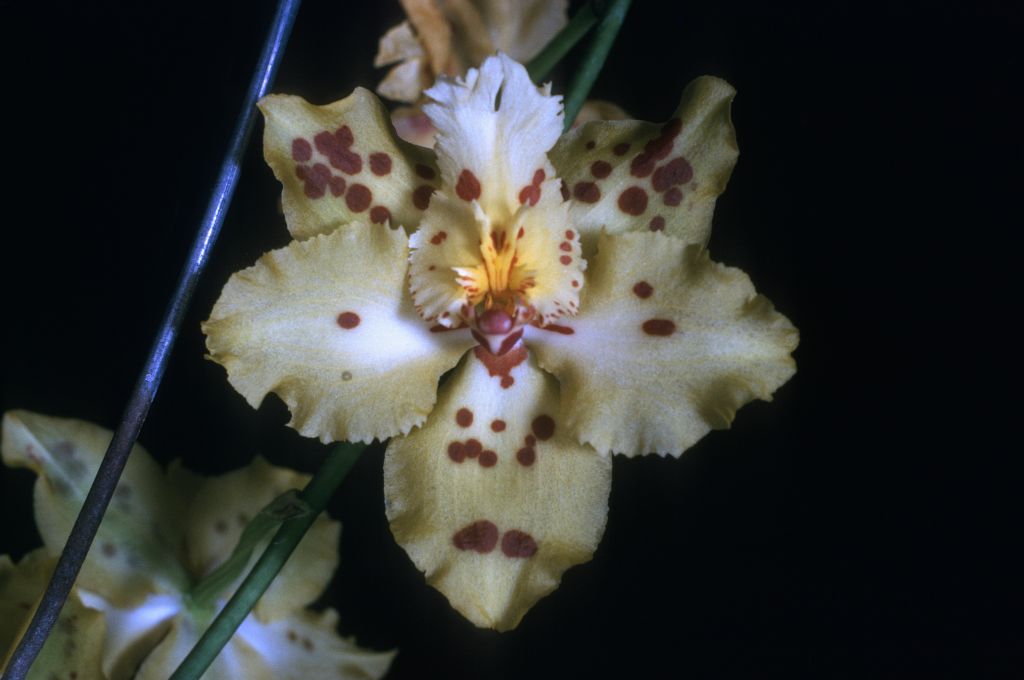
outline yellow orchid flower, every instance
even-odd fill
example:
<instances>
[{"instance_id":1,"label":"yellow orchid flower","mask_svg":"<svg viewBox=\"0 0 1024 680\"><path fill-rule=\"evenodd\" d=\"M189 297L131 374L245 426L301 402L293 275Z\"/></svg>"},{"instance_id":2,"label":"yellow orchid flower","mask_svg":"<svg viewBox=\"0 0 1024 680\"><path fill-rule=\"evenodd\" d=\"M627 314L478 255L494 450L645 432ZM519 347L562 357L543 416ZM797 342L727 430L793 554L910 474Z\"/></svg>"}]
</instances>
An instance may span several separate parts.
<instances>
[{"instance_id":1,"label":"yellow orchid flower","mask_svg":"<svg viewBox=\"0 0 1024 680\"><path fill-rule=\"evenodd\" d=\"M399 0L408 19L388 30L380 40L374 67L392 66L375 91L384 98L413 105L397 107L391 115L399 137L422 146L433 147L437 131L420 106L423 92L441 76L459 76L472 67L477 67L489 56L499 51L519 62L526 63L540 52L567 24L567 0ZM576 122L581 123L590 120L620 120L628 117L622 109L612 102L593 100L584 103Z\"/></svg>"},{"instance_id":2,"label":"yellow orchid flower","mask_svg":"<svg viewBox=\"0 0 1024 680\"><path fill-rule=\"evenodd\" d=\"M283 185L283 207L293 242L231 277L204 327L211 358L226 367L229 381L255 408L269 391L286 401L298 432L325 441L391 439L384 462L386 509L396 539L457 610L479 626L512 629L535 601L554 589L566 568L590 559L605 528L612 453L679 455L711 429L728 427L737 408L755 398L766 399L793 374L797 333L740 271L711 262L705 250L713 209L738 155L728 110L734 91L722 80L704 76L685 88L678 110L664 126L628 120L588 123L562 137L561 99L534 85L521 65L499 53L459 80L440 79L423 108L439 132L436 153L399 140L381 103L365 89L328 106L314 106L297 97L273 95L264 99L266 159ZM438 379L457 366L438 392Z\"/></svg>"},{"instance_id":3,"label":"yellow orchid flower","mask_svg":"<svg viewBox=\"0 0 1024 680\"><path fill-rule=\"evenodd\" d=\"M283 491L304 485L309 476L272 466L260 459L243 468L217 477L202 478L172 463L166 475L141 446L134 448L64 614L74 625L58 624L55 631L74 630L78 657L64 660L61 646L52 635L32 673L58 669L84 679L167 679L198 640L211 613L187 596L194 584L227 560L249 520ZM257 678L266 679L322 677L379 678L386 672L394 653L371 653L336 635L337 615L332 609L317 613L305 608L324 590L336 567L340 523L319 516L284 568L203 677L213 679ZM3 628L27 625L33 606L24 606L37 600L69 533L113 433L86 422L14 411L4 414L2 452L6 465L29 468L39 475L34 490L35 519L45 547L27 556L15 568L5 556L0 560L0 650L13 643L18 635ZM226 597L238 585L237 581L221 597Z\"/></svg>"}]
</instances>

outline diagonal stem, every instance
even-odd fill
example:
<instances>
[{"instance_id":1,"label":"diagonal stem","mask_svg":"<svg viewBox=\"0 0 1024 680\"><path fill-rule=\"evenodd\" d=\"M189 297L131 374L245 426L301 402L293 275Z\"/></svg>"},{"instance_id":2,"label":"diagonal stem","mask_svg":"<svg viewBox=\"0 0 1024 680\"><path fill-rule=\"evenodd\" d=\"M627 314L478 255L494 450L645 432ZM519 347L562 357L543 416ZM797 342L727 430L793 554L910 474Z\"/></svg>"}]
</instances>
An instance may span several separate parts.
<instances>
[{"instance_id":1,"label":"diagonal stem","mask_svg":"<svg viewBox=\"0 0 1024 680\"><path fill-rule=\"evenodd\" d=\"M285 520L266 549L237 590L169 680L193 680L201 677L274 579L304 535L324 509L330 497L343 480L364 449L366 445L345 443L332 448L324 462L299 496L311 510Z\"/></svg>"},{"instance_id":2,"label":"diagonal stem","mask_svg":"<svg viewBox=\"0 0 1024 680\"><path fill-rule=\"evenodd\" d=\"M527 70L533 82L538 83L544 79L554 67L602 17L604 3L597 0L592 0L579 9L569 22L527 65Z\"/></svg>"},{"instance_id":3,"label":"diagonal stem","mask_svg":"<svg viewBox=\"0 0 1024 680\"><path fill-rule=\"evenodd\" d=\"M130 453L158 389L180 327L194 290L218 235L237 183L243 157L256 117L255 102L265 94L276 73L301 0L280 0L245 99L206 212L145 364L137 381L119 425L109 446L42 599L8 664L2 680L22 680L27 674L57 619L85 559Z\"/></svg>"},{"instance_id":4,"label":"diagonal stem","mask_svg":"<svg viewBox=\"0 0 1024 680\"><path fill-rule=\"evenodd\" d=\"M565 131L572 126L597 77L601 70L624 20L630 4L630 0L611 0L581 62L580 66L568 88L565 100Z\"/></svg>"}]
</instances>

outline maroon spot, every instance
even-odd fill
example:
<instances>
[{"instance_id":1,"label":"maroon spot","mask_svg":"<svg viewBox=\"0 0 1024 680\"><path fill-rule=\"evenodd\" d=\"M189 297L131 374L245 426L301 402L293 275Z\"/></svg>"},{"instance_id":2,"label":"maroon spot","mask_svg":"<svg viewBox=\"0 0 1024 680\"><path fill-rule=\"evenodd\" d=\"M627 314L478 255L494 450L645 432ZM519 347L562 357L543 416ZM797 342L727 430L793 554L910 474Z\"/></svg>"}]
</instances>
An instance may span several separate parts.
<instances>
[{"instance_id":1,"label":"maroon spot","mask_svg":"<svg viewBox=\"0 0 1024 680\"><path fill-rule=\"evenodd\" d=\"M465 454L467 458L477 458L483 450L482 444L476 438L471 438L465 443L464 448Z\"/></svg>"},{"instance_id":2,"label":"maroon spot","mask_svg":"<svg viewBox=\"0 0 1024 680\"><path fill-rule=\"evenodd\" d=\"M640 281L633 286L633 292L639 297L643 299L649 298L653 292L653 288L647 281Z\"/></svg>"},{"instance_id":3,"label":"maroon spot","mask_svg":"<svg viewBox=\"0 0 1024 680\"><path fill-rule=\"evenodd\" d=\"M531 426L531 430L538 440L545 441L549 439L553 436L555 429L555 421L549 415L543 414L533 420Z\"/></svg>"},{"instance_id":4,"label":"maroon spot","mask_svg":"<svg viewBox=\"0 0 1024 680\"><path fill-rule=\"evenodd\" d=\"M526 445L531 447L535 445L536 441L536 438L531 434L527 434L525 438Z\"/></svg>"},{"instance_id":5,"label":"maroon spot","mask_svg":"<svg viewBox=\"0 0 1024 680\"><path fill-rule=\"evenodd\" d=\"M522 239L525 234L525 230L524 227L520 227L517 233L517 240Z\"/></svg>"},{"instance_id":6,"label":"maroon spot","mask_svg":"<svg viewBox=\"0 0 1024 680\"><path fill-rule=\"evenodd\" d=\"M662 134L672 139L674 139L680 133L682 126L681 119L672 119L665 124L662 129Z\"/></svg>"},{"instance_id":7,"label":"maroon spot","mask_svg":"<svg viewBox=\"0 0 1024 680\"><path fill-rule=\"evenodd\" d=\"M492 450L484 450L479 455L478 461L481 466L486 468L493 467L497 462L497 454Z\"/></svg>"},{"instance_id":8,"label":"maroon spot","mask_svg":"<svg viewBox=\"0 0 1024 680\"><path fill-rule=\"evenodd\" d=\"M378 176L384 176L390 173L392 168L392 161L389 155L380 151L369 156L369 164L372 173Z\"/></svg>"},{"instance_id":9,"label":"maroon spot","mask_svg":"<svg viewBox=\"0 0 1024 680\"><path fill-rule=\"evenodd\" d=\"M108 558L112 558L117 554L117 549L115 545L108 542L104 542L101 546L101 550L104 556Z\"/></svg>"},{"instance_id":10,"label":"maroon spot","mask_svg":"<svg viewBox=\"0 0 1024 680\"><path fill-rule=\"evenodd\" d=\"M502 355L494 355L489 352L486 347L478 346L474 348L474 354L486 367L490 376L495 377L500 376L501 387L508 389L514 383L514 379L510 374L511 370L527 359L527 349L521 345L520 346Z\"/></svg>"},{"instance_id":11,"label":"maroon spot","mask_svg":"<svg viewBox=\"0 0 1024 680\"><path fill-rule=\"evenodd\" d=\"M464 200L471 201L479 198L481 194L481 186L479 181L472 171L465 169L460 174L457 181L456 190L457 195Z\"/></svg>"},{"instance_id":12,"label":"maroon spot","mask_svg":"<svg viewBox=\"0 0 1024 680\"><path fill-rule=\"evenodd\" d=\"M493 432L503 432L506 428L506 422L500 419L496 419L492 421L490 426Z\"/></svg>"},{"instance_id":13,"label":"maroon spot","mask_svg":"<svg viewBox=\"0 0 1024 680\"><path fill-rule=\"evenodd\" d=\"M516 456L517 461L522 465L528 467L534 463L536 459L536 451L530 446L521 448L517 451Z\"/></svg>"},{"instance_id":14,"label":"maroon spot","mask_svg":"<svg viewBox=\"0 0 1024 680\"><path fill-rule=\"evenodd\" d=\"M650 220L649 227L650 231L655 232L664 230L666 222L664 217L660 216L656 216Z\"/></svg>"},{"instance_id":15,"label":"maroon spot","mask_svg":"<svg viewBox=\"0 0 1024 680\"><path fill-rule=\"evenodd\" d=\"M487 520L479 520L459 530L453 537L453 543L458 550L472 550L482 554L490 553L495 547L498 539L498 530L495 524Z\"/></svg>"},{"instance_id":16,"label":"maroon spot","mask_svg":"<svg viewBox=\"0 0 1024 680\"><path fill-rule=\"evenodd\" d=\"M621 142L613 147L613 153L618 156L625 155L629 150L631 146L630 143L625 142Z\"/></svg>"},{"instance_id":17,"label":"maroon spot","mask_svg":"<svg viewBox=\"0 0 1024 680\"><path fill-rule=\"evenodd\" d=\"M563 200L569 200L571 195L568 186L563 179L561 182L560 190Z\"/></svg>"},{"instance_id":18,"label":"maroon spot","mask_svg":"<svg viewBox=\"0 0 1024 680\"><path fill-rule=\"evenodd\" d=\"M302 643L303 648L307 651L314 651L314 643L308 638L303 638Z\"/></svg>"},{"instance_id":19,"label":"maroon spot","mask_svg":"<svg viewBox=\"0 0 1024 680\"><path fill-rule=\"evenodd\" d=\"M557 325L553 324L548 324L544 326L539 326L540 329L543 330L554 332L565 335L570 335L574 334L574 330L570 327Z\"/></svg>"},{"instance_id":20,"label":"maroon spot","mask_svg":"<svg viewBox=\"0 0 1024 680\"><path fill-rule=\"evenodd\" d=\"M415 173L421 178L429 180L434 178L436 174L433 168L423 164L415 164Z\"/></svg>"},{"instance_id":21,"label":"maroon spot","mask_svg":"<svg viewBox=\"0 0 1024 680\"><path fill-rule=\"evenodd\" d=\"M538 168L535 172L532 179L532 185L539 186L543 182L546 177L546 171L542 168Z\"/></svg>"},{"instance_id":22,"label":"maroon spot","mask_svg":"<svg viewBox=\"0 0 1024 680\"><path fill-rule=\"evenodd\" d=\"M529 203L530 207L536 205L539 201L541 193L539 187L534 185L529 185L522 189L519 194L519 200L520 204L525 204Z\"/></svg>"},{"instance_id":23,"label":"maroon spot","mask_svg":"<svg viewBox=\"0 0 1024 680\"><path fill-rule=\"evenodd\" d=\"M484 334L495 335L508 333L512 329L513 321L510 315L502 309L491 309L482 313L478 320L478 327Z\"/></svg>"},{"instance_id":24,"label":"maroon spot","mask_svg":"<svg viewBox=\"0 0 1024 680\"><path fill-rule=\"evenodd\" d=\"M633 176L640 178L646 177L654 171L656 161L651 154L646 151L637 155L631 162L630 171Z\"/></svg>"},{"instance_id":25,"label":"maroon spot","mask_svg":"<svg viewBox=\"0 0 1024 680\"><path fill-rule=\"evenodd\" d=\"M572 244L567 242L562 242L559 247L562 251L569 252L573 251L572 250Z\"/></svg>"},{"instance_id":26,"label":"maroon spot","mask_svg":"<svg viewBox=\"0 0 1024 680\"><path fill-rule=\"evenodd\" d=\"M684 157L677 157L665 165L660 167L656 170L652 179L652 184L655 191L660 192L664 191L674 185L680 184L684 184L692 179L693 175L693 169Z\"/></svg>"},{"instance_id":27,"label":"maroon spot","mask_svg":"<svg viewBox=\"0 0 1024 680\"><path fill-rule=\"evenodd\" d=\"M386 207L380 206L374 206L370 212L370 218L372 223L379 224L383 224L390 220L390 212Z\"/></svg>"},{"instance_id":28,"label":"maroon spot","mask_svg":"<svg viewBox=\"0 0 1024 680\"><path fill-rule=\"evenodd\" d=\"M368 209L372 201L372 193L369 188L361 184L354 184L349 189L345 197L346 205L353 212L358 213Z\"/></svg>"},{"instance_id":29,"label":"maroon spot","mask_svg":"<svg viewBox=\"0 0 1024 680\"><path fill-rule=\"evenodd\" d=\"M449 444L447 451L451 460L457 463L462 463L466 457L465 449L462 443L457 441L454 441Z\"/></svg>"},{"instance_id":30,"label":"maroon spot","mask_svg":"<svg viewBox=\"0 0 1024 680\"><path fill-rule=\"evenodd\" d=\"M310 160L312 156L312 148L309 142L302 138L295 138L292 143L292 157L295 161L302 162L306 162Z\"/></svg>"},{"instance_id":31,"label":"maroon spot","mask_svg":"<svg viewBox=\"0 0 1024 680\"><path fill-rule=\"evenodd\" d=\"M577 288L579 287L579 282L576 280L572 280L571 283L572 287Z\"/></svg>"},{"instance_id":32,"label":"maroon spot","mask_svg":"<svg viewBox=\"0 0 1024 680\"><path fill-rule=\"evenodd\" d=\"M595 141L591 140L586 143L586 149L590 150L594 149L596 144Z\"/></svg>"},{"instance_id":33,"label":"maroon spot","mask_svg":"<svg viewBox=\"0 0 1024 680\"><path fill-rule=\"evenodd\" d=\"M466 408L460 408L457 412L455 418L458 425L465 428L471 425L474 417L472 412Z\"/></svg>"},{"instance_id":34,"label":"maroon spot","mask_svg":"<svg viewBox=\"0 0 1024 680\"><path fill-rule=\"evenodd\" d=\"M340 314L337 318L337 322L339 326L345 329L352 329L359 325L361 319L356 313L348 311Z\"/></svg>"},{"instance_id":35,"label":"maroon spot","mask_svg":"<svg viewBox=\"0 0 1024 680\"><path fill-rule=\"evenodd\" d=\"M635 216L641 215L647 208L648 201L647 192L636 186L628 188L621 193L618 200L618 205L621 210L626 213Z\"/></svg>"},{"instance_id":36,"label":"maroon spot","mask_svg":"<svg viewBox=\"0 0 1024 680\"><path fill-rule=\"evenodd\" d=\"M499 347L497 354L502 355L510 351L521 338L523 334L523 329L520 329L516 332L511 334L504 339Z\"/></svg>"},{"instance_id":37,"label":"maroon spot","mask_svg":"<svg viewBox=\"0 0 1024 680\"><path fill-rule=\"evenodd\" d=\"M304 182L304 192L307 197L315 199L324 196L327 185L332 176L328 167L318 163L311 167L307 166L300 166L296 167L296 176ZM342 190L344 190L344 184L342 184Z\"/></svg>"},{"instance_id":38,"label":"maroon spot","mask_svg":"<svg viewBox=\"0 0 1024 680\"><path fill-rule=\"evenodd\" d=\"M673 207L677 206L681 203L682 197L682 192L678 187L673 187L664 194L663 201L665 205Z\"/></svg>"},{"instance_id":39,"label":"maroon spot","mask_svg":"<svg viewBox=\"0 0 1024 680\"><path fill-rule=\"evenodd\" d=\"M573 188L573 195L576 199L586 203L594 203L601 199L601 191L594 182L578 182Z\"/></svg>"},{"instance_id":40,"label":"maroon spot","mask_svg":"<svg viewBox=\"0 0 1024 680\"><path fill-rule=\"evenodd\" d=\"M643 331L649 335L656 336L668 336L675 332L676 326L673 321L665 319L651 319L642 324Z\"/></svg>"},{"instance_id":41,"label":"maroon spot","mask_svg":"<svg viewBox=\"0 0 1024 680\"><path fill-rule=\"evenodd\" d=\"M415 207L420 210L425 210L429 205L431 197L436 188L428 185L421 185L414 190L412 198Z\"/></svg>"},{"instance_id":42,"label":"maroon spot","mask_svg":"<svg viewBox=\"0 0 1024 680\"><path fill-rule=\"evenodd\" d=\"M349 149L354 140L351 131L347 126L342 126L333 135L325 131L317 134L314 138L314 143L318 151L327 157L332 166L350 175L360 172L362 168L362 160L360 156Z\"/></svg>"},{"instance_id":43,"label":"maroon spot","mask_svg":"<svg viewBox=\"0 0 1024 680\"><path fill-rule=\"evenodd\" d=\"M503 535L501 548L503 553L510 558L528 558L533 556L537 552L538 547L534 539L527 533L517 530L509 530Z\"/></svg>"},{"instance_id":44,"label":"maroon spot","mask_svg":"<svg viewBox=\"0 0 1024 680\"><path fill-rule=\"evenodd\" d=\"M566 230L565 233L565 237L567 240L571 240L575 238L575 233L571 230Z\"/></svg>"},{"instance_id":45,"label":"maroon spot","mask_svg":"<svg viewBox=\"0 0 1024 680\"><path fill-rule=\"evenodd\" d=\"M612 167L607 161L599 160L592 163L590 167L591 174L598 179L604 179L611 173Z\"/></svg>"},{"instance_id":46,"label":"maroon spot","mask_svg":"<svg viewBox=\"0 0 1024 680\"><path fill-rule=\"evenodd\" d=\"M564 255L559 258L559 260L563 265L567 265L571 264L572 260L572 258L566 255Z\"/></svg>"},{"instance_id":47,"label":"maroon spot","mask_svg":"<svg viewBox=\"0 0 1024 680\"><path fill-rule=\"evenodd\" d=\"M434 245L439 245L446 239L447 235L445 231L440 231L431 237L430 242Z\"/></svg>"},{"instance_id":48,"label":"maroon spot","mask_svg":"<svg viewBox=\"0 0 1024 680\"><path fill-rule=\"evenodd\" d=\"M343 177L332 175L328 180L331 190L332 196L339 197L344 193L346 188L346 183Z\"/></svg>"}]
</instances>

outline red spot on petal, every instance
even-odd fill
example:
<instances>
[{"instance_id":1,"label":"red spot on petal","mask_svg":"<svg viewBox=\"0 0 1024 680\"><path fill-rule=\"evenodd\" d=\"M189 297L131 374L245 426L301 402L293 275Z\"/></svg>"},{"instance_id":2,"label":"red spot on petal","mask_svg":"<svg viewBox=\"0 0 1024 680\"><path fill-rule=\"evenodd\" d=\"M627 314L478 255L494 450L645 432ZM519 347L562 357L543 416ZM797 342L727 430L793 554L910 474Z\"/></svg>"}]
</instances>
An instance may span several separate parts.
<instances>
[{"instance_id":1,"label":"red spot on petal","mask_svg":"<svg viewBox=\"0 0 1024 680\"><path fill-rule=\"evenodd\" d=\"M458 425L465 428L471 425L474 417L472 412L466 408L460 408L457 412L455 418Z\"/></svg>"},{"instance_id":2,"label":"red spot on petal","mask_svg":"<svg viewBox=\"0 0 1024 680\"><path fill-rule=\"evenodd\" d=\"M496 419L492 421L490 426L493 432L503 432L506 428L506 422L500 419Z\"/></svg>"},{"instance_id":3,"label":"red spot on petal","mask_svg":"<svg viewBox=\"0 0 1024 680\"><path fill-rule=\"evenodd\" d=\"M538 168L535 172L532 179L532 185L539 186L543 182L546 177L546 171L542 168Z\"/></svg>"},{"instance_id":4,"label":"red spot on petal","mask_svg":"<svg viewBox=\"0 0 1024 680\"><path fill-rule=\"evenodd\" d=\"M446 239L447 235L445 231L440 231L431 237L430 242L434 245L439 245Z\"/></svg>"},{"instance_id":5,"label":"red spot on petal","mask_svg":"<svg viewBox=\"0 0 1024 680\"><path fill-rule=\"evenodd\" d=\"M573 251L572 250L572 244L567 242L562 242L559 247L562 251L569 252Z\"/></svg>"},{"instance_id":6,"label":"red spot on petal","mask_svg":"<svg viewBox=\"0 0 1024 680\"><path fill-rule=\"evenodd\" d=\"M571 256L564 255L559 258L559 260L563 265L567 265L571 264L572 260Z\"/></svg>"},{"instance_id":7,"label":"red spot on petal","mask_svg":"<svg viewBox=\"0 0 1024 680\"><path fill-rule=\"evenodd\" d=\"M361 184L354 184L349 188L345 198L347 207L353 212L358 213L366 210L370 205L372 201L372 193L369 188Z\"/></svg>"},{"instance_id":8,"label":"red spot on petal","mask_svg":"<svg viewBox=\"0 0 1024 680\"><path fill-rule=\"evenodd\" d=\"M310 160L312 156L312 148L310 144L306 139L300 138L295 138L292 143L292 157L295 161L304 163Z\"/></svg>"},{"instance_id":9,"label":"red spot on petal","mask_svg":"<svg viewBox=\"0 0 1024 680\"><path fill-rule=\"evenodd\" d=\"M374 175L380 176L384 176L390 173L392 168L392 160L388 154L380 152L369 155L369 163L371 171Z\"/></svg>"},{"instance_id":10,"label":"red spot on petal","mask_svg":"<svg viewBox=\"0 0 1024 680\"><path fill-rule=\"evenodd\" d=\"M664 194L663 201L665 205L673 207L678 206L681 202L683 196L681 191L678 187L673 187Z\"/></svg>"},{"instance_id":11,"label":"red spot on petal","mask_svg":"<svg viewBox=\"0 0 1024 680\"><path fill-rule=\"evenodd\" d=\"M570 241L574 239L575 237L575 232L572 230L566 230L565 233L565 238Z\"/></svg>"},{"instance_id":12,"label":"red spot on petal","mask_svg":"<svg viewBox=\"0 0 1024 680\"><path fill-rule=\"evenodd\" d=\"M353 312L347 311L340 314L337 318L337 322L340 327L344 329L352 329L358 326L361 320L359 316Z\"/></svg>"},{"instance_id":13,"label":"red spot on petal","mask_svg":"<svg viewBox=\"0 0 1024 680\"><path fill-rule=\"evenodd\" d=\"M612 171L612 167L607 161L599 160L592 163L590 167L591 174L596 178L601 179L608 177Z\"/></svg>"},{"instance_id":14,"label":"red spot on petal","mask_svg":"<svg viewBox=\"0 0 1024 680\"><path fill-rule=\"evenodd\" d=\"M587 142L585 146L587 150L591 150L594 149L596 144L594 140L591 140Z\"/></svg>"},{"instance_id":15,"label":"red spot on petal","mask_svg":"<svg viewBox=\"0 0 1024 680\"><path fill-rule=\"evenodd\" d=\"M482 444L476 438L471 438L464 444L464 450L467 458L477 458L483 450Z\"/></svg>"},{"instance_id":16,"label":"red spot on petal","mask_svg":"<svg viewBox=\"0 0 1024 680\"><path fill-rule=\"evenodd\" d=\"M500 376L500 383L503 388L507 388L514 384L514 379L510 374L511 370L527 359L527 349L521 345L502 355L494 355L489 352L486 347L478 346L474 348L474 355L487 369L490 376L496 377Z\"/></svg>"},{"instance_id":17,"label":"red spot on petal","mask_svg":"<svg viewBox=\"0 0 1024 680\"><path fill-rule=\"evenodd\" d=\"M338 197L345 193L346 183L343 177L332 175L328 180L332 195Z\"/></svg>"},{"instance_id":18,"label":"red spot on petal","mask_svg":"<svg viewBox=\"0 0 1024 680\"><path fill-rule=\"evenodd\" d=\"M534 463L536 459L536 453L532 446L528 446L522 448L517 451L516 456L517 461L523 466L528 467Z\"/></svg>"},{"instance_id":19,"label":"red spot on petal","mask_svg":"<svg viewBox=\"0 0 1024 680\"><path fill-rule=\"evenodd\" d=\"M525 438L526 445L530 447L534 446L536 442L536 439L532 434L528 434Z\"/></svg>"},{"instance_id":20,"label":"red spot on petal","mask_svg":"<svg viewBox=\"0 0 1024 680\"><path fill-rule=\"evenodd\" d=\"M475 200L479 198L481 194L481 186L479 180L472 171L465 169L460 173L457 181L456 188L457 195L464 200L469 201Z\"/></svg>"},{"instance_id":21,"label":"red spot on petal","mask_svg":"<svg viewBox=\"0 0 1024 680\"><path fill-rule=\"evenodd\" d=\"M578 280L572 280L571 283L572 287L577 288L579 287L579 283Z\"/></svg>"},{"instance_id":22,"label":"red spot on petal","mask_svg":"<svg viewBox=\"0 0 1024 680\"><path fill-rule=\"evenodd\" d=\"M570 327L553 324L548 324L543 326L539 326L540 329L565 335L570 335L574 334L574 329Z\"/></svg>"},{"instance_id":23,"label":"red spot on petal","mask_svg":"<svg viewBox=\"0 0 1024 680\"><path fill-rule=\"evenodd\" d=\"M651 154L645 151L637 155L631 162L630 171L633 176L640 178L646 177L654 171L656 161Z\"/></svg>"},{"instance_id":24,"label":"red spot on petal","mask_svg":"<svg viewBox=\"0 0 1024 680\"><path fill-rule=\"evenodd\" d=\"M415 164L415 172L420 178L429 180L433 179L436 175L435 170L427 165L421 164Z\"/></svg>"},{"instance_id":25,"label":"red spot on petal","mask_svg":"<svg viewBox=\"0 0 1024 680\"><path fill-rule=\"evenodd\" d=\"M370 218L372 223L379 224L383 224L389 221L391 217L390 212L386 207L380 206L374 206L370 212Z\"/></svg>"},{"instance_id":26,"label":"red spot on petal","mask_svg":"<svg viewBox=\"0 0 1024 680\"><path fill-rule=\"evenodd\" d=\"M652 185L656 192L662 192L674 185L680 184L684 184L692 179L693 175L693 169L684 157L677 157L665 165L660 167L656 170L652 179Z\"/></svg>"},{"instance_id":27,"label":"red spot on petal","mask_svg":"<svg viewBox=\"0 0 1024 680\"><path fill-rule=\"evenodd\" d=\"M492 467L498 462L497 454L492 450L485 450L480 453L478 461L481 466L487 468Z\"/></svg>"},{"instance_id":28,"label":"red spot on petal","mask_svg":"<svg viewBox=\"0 0 1024 680\"><path fill-rule=\"evenodd\" d=\"M503 553L510 558L528 558L533 556L537 552L538 547L534 539L527 533L517 530L509 530L503 535L501 548Z\"/></svg>"},{"instance_id":29,"label":"red spot on petal","mask_svg":"<svg viewBox=\"0 0 1024 680\"><path fill-rule=\"evenodd\" d=\"M348 174L356 174L362 170L362 157L348 149L354 141L350 130L347 126L343 126L333 134L325 131L317 134L314 138L314 143L318 151L327 157L332 167L339 169Z\"/></svg>"},{"instance_id":30,"label":"red spot on petal","mask_svg":"<svg viewBox=\"0 0 1024 680\"><path fill-rule=\"evenodd\" d=\"M573 188L573 195L576 199L586 203L594 203L601 199L601 191L594 182L578 182Z\"/></svg>"},{"instance_id":31,"label":"red spot on petal","mask_svg":"<svg viewBox=\"0 0 1024 680\"><path fill-rule=\"evenodd\" d=\"M453 545L460 550L472 550L482 554L490 553L497 544L499 532L495 524L487 520L479 520L459 530L453 537Z\"/></svg>"},{"instance_id":32,"label":"red spot on petal","mask_svg":"<svg viewBox=\"0 0 1024 680\"><path fill-rule=\"evenodd\" d=\"M432 195L436 189L434 187L427 185L421 185L414 190L412 197L413 203L416 208L420 210L426 210L429 205Z\"/></svg>"},{"instance_id":33,"label":"red spot on petal","mask_svg":"<svg viewBox=\"0 0 1024 680\"><path fill-rule=\"evenodd\" d=\"M462 443L455 440L454 442L450 443L447 450L450 459L457 463L462 463L466 457L465 449Z\"/></svg>"},{"instance_id":34,"label":"red spot on petal","mask_svg":"<svg viewBox=\"0 0 1024 680\"><path fill-rule=\"evenodd\" d=\"M534 185L530 185L523 188L520 192L518 197L520 204L525 204L529 203L530 206L534 206L539 202L540 196L540 188Z\"/></svg>"},{"instance_id":35,"label":"red spot on petal","mask_svg":"<svg viewBox=\"0 0 1024 680\"><path fill-rule=\"evenodd\" d=\"M676 329L676 325L673 321L665 319L651 319L642 323L642 329L646 334L654 336L668 336L674 333Z\"/></svg>"},{"instance_id":36,"label":"red spot on petal","mask_svg":"<svg viewBox=\"0 0 1024 680\"><path fill-rule=\"evenodd\" d=\"M517 240L523 238L524 234L525 236L525 231L523 227L520 227L517 233Z\"/></svg>"},{"instance_id":37,"label":"red spot on petal","mask_svg":"<svg viewBox=\"0 0 1024 680\"><path fill-rule=\"evenodd\" d=\"M634 294L643 299L649 298L653 292L653 288L647 281L640 281L633 286L633 290Z\"/></svg>"},{"instance_id":38,"label":"red spot on petal","mask_svg":"<svg viewBox=\"0 0 1024 680\"><path fill-rule=\"evenodd\" d=\"M649 228L651 232L663 231L666 223L665 218L659 215L652 218L649 224Z\"/></svg>"},{"instance_id":39,"label":"red spot on petal","mask_svg":"<svg viewBox=\"0 0 1024 680\"><path fill-rule=\"evenodd\" d=\"M522 337L523 333L523 329L520 329L516 332L511 334L504 339L499 347L498 355L503 355L510 351Z\"/></svg>"},{"instance_id":40,"label":"red spot on petal","mask_svg":"<svg viewBox=\"0 0 1024 680\"><path fill-rule=\"evenodd\" d=\"M625 142L621 142L613 147L613 153L618 156L622 156L626 154L629 150L631 146L630 143Z\"/></svg>"},{"instance_id":41,"label":"red spot on petal","mask_svg":"<svg viewBox=\"0 0 1024 680\"><path fill-rule=\"evenodd\" d=\"M533 420L531 426L531 430L538 440L545 441L549 439L553 436L555 429L555 422L551 416L543 414Z\"/></svg>"},{"instance_id":42,"label":"red spot on petal","mask_svg":"<svg viewBox=\"0 0 1024 680\"><path fill-rule=\"evenodd\" d=\"M647 208L648 200L647 193L642 188L633 186L628 188L621 193L618 200L618 205L621 210L629 215L638 216L642 214Z\"/></svg>"}]
</instances>

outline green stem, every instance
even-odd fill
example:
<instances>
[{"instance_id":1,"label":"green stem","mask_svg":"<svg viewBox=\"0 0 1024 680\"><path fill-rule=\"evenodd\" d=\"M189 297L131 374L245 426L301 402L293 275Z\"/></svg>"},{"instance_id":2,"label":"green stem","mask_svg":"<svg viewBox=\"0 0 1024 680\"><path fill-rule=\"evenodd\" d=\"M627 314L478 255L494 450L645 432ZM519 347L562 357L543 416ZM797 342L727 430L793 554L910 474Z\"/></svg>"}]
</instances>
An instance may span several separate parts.
<instances>
[{"instance_id":1,"label":"green stem","mask_svg":"<svg viewBox=\"0 0 1024 680\"><path fill-rule=\"evenodd\" d=\"M567 91L565 102L565 116L564 121L565 131L571 127L603 66L612 45L623 22L631 0L611 0L590 44L579 68Z\"/></svg>"},{"instance_id":2,"label":"green stem","mask_svg":"<svg viewBox=\"0 0 1024 680\"><path fill-rule=\"evenodd\" d=\"M204 673L268 587L312 524L325 507L329 499L365 448L362 444L343 443L332 448L321 466L299 496L310 508L310 512L298 514L284 521L266 549L233 596L170 678L170 680L196 680Z\"/></svg>"},{"instance_id":3,"label":"green stem","mask_svg":"<svg viewBox=\"0 0 1024 680\"><path fill-rule=\"evenodd\" d=\"M600 20L602 14L599 8L595 7L597 3L592 1L580 8L565 27L526 65L532 82L538 83L547 76L550 71L587 32Z\"/></svg>"}]
</instances>

